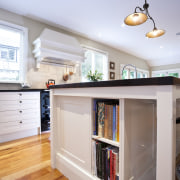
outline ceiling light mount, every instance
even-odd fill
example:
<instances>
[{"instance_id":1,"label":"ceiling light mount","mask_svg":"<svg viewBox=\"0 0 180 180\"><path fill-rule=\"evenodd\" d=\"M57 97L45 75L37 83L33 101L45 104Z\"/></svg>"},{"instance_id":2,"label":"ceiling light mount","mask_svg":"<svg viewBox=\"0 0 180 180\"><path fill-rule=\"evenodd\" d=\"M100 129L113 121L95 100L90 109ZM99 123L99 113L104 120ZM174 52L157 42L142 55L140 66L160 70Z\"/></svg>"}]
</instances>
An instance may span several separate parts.
<instances>
[{"instance_id":1,"label":"ceiling light mount","mask_svg":"<svg viewBox=\"0 0 180 180\"><path fill-rule=\"evenodd\" d=\"M148 5L147 0L145 0L145 4L143 6L143 8L142 8L138 6L135 9L134 13L127 16L124 21L126 25L133 26L139 25L147 21L147 19L150 19L153 23L154 27L152 31L149 32L145 35L149 38L153 38L161 36L165 33L165 31L160 29L157 29L155 23L154 19L150 16L148 9L149 7L149 3ZM137 11L139 10L140 12Z\"/></svg>"}]
</instances>

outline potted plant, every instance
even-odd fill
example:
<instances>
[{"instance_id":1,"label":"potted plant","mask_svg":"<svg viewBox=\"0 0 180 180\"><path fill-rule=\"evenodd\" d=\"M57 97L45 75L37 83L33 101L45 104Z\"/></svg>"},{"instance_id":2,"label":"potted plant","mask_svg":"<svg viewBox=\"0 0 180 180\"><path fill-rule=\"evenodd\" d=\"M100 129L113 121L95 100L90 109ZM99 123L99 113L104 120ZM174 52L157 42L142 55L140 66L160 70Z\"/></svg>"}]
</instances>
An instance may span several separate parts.
<instances>
[{"instance_id":1,"label":"potted plant","mask_svg":"<svg viewBox=\"0 0 180 180\"><path fill-rule=\"evenodd\" d=\"M93 72L90 70L87 75L87 79L91 81L95 81L102 80L103 79L102 75L103 77L103 73L98 73L97 69L96 71L95 69L95 73L91 73Z\"/></svg>"}]
</instances>

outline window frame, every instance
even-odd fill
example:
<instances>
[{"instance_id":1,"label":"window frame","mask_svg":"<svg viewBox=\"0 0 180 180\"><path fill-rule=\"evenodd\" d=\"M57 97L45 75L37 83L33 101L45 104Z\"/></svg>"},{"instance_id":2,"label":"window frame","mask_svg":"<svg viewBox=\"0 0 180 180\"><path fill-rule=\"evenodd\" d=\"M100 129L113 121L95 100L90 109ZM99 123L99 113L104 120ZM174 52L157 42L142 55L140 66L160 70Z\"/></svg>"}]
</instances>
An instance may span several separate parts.
<instances>
[{"instance_id":1,"label":"window frame","mask_svg":"<svg viewBox=\"0 0 180 180\"><path fill-rule=\"evenodd\" d=\"M90 51L95 52L100 54L104 54L105 55L107 59L106 61L107 61L106 65L102 65L105 66L102 68L106 70L105 79L102 80L109 80L109 75L108 77L109 73L109 65L108 52L104 51L91 47L84 45L80 45L83 47L84 51L84 54L87 50ZM82 65L81 68L81 80L82 82L86 82L89 80L85 78L82 76ZM94 60L92 63L93 67L91 67L91 71L93 72L95 70L94 67L95 69L94 64Z\"/></svg>"},{"instance_id":2,"label":"window frame","mask_svg":"<svg viewBox=\"0 0 180 180\"><path fill-rule=\"evenodd\" d=\"M14 81L13 79L13 81L9 80L0 80L0 83L6 83L19 84L24 83L27 81L26 77L27 69L27 65L28 49L28 30L27 28L16 24L10 23L6 21L0 20L0 26L6 26L6 30L7 29L15 31L17 30L18 32L21 31L22 31L23 40L22 43L22 56L20 60L19 76L19 80Z\"/></svg>"},{"instance_id":3,"label":"window frame","mask_svg":"<svg viewBox=\"0 0 180 180\"><path fill-rule=\"evenodd\" d=\"M155 71L157 70L155 70L151 72L151 77L160 77L158 76L156 75L158 74L165 74L165 76L170 76L167 74L172 73L178 73L179 75L179 79L180 77L180 68L175 68L177 69L173 69L159 70Z\"/></svg>"},{"instance_id":4,"label":"window frame","mask_svg":"<svg viewBox=\"0 0 180 180\"><path fill-rule=\"evenodd\" d=\"M137 74L140 73L144 74L142 73L147 74L147 77L144 78L146 78L150 77L150 72L147 70L142 69L138 68L136 68ZM127 64L120 64L120 79L122 79L122 73L123 67ZM130 72L134 71L135 72L135 68L134 68L130 66L129 66L123 70L128 69L128 72L130 69ZM135 73L135 76L134 78L130 78L130 73L128 73L128 79L136 79L137 78ZM139 77L142 78L144 77Z\"/></svg>"}]
</instances>

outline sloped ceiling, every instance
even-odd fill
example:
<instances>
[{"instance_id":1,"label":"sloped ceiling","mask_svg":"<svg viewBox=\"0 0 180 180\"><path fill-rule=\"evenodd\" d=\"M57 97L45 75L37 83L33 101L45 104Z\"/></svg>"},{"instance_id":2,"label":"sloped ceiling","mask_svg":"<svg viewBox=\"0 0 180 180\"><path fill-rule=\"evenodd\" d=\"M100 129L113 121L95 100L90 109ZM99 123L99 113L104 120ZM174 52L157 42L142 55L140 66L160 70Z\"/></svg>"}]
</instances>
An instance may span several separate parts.
<instances>
[{"instance_id":1,"label":"sloped ceiling","mask_svg":"<svg viewBox=\"0 0 180 180\"><path fill-rule=\"evenodd\" d=\"M149 20L145 23L139 26L134 27L124 26L123 22L125 17L133 12L136 6L142 7L145 1L141 0L101 0L62 0L64 1L56 0L49 1L37 0L26 1L22 0L0 0L0 7L2 8L28 17L40 19L44 22L49 22L87 36L92 39L109 45L116 48L143 59L147 61L150 66L156 66L180 63L180 36L176 35L176 33L180 32L180 25L179 21L180 13L179 9L180 5L180 0L164 0L148 1L150 6L149 9L150 14L155 20L157 28L164 29L166 32L164 36L153 39L146 39L145 34L153 29L153 23Z\"/></svg>"}]
</instances>

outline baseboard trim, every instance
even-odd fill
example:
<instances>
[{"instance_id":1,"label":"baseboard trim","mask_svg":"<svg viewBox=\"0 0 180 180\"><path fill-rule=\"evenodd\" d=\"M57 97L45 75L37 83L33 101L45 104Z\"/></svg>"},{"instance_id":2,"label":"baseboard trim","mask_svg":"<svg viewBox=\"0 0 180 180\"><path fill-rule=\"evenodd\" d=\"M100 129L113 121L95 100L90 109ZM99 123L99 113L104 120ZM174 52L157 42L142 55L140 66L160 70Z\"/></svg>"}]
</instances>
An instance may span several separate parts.
<instances>
[{"instance_id":1,"label":"baseboard trim","mask_svg":"<svg viewBox=\"0 0 180 180\"><path fill-rule=\"evenodd\" d=\"M93 177L90 173L78 166L67 158L62 155L59 153L57 153L56 156L56 168L62 173L70 180L94 180L94 175Z\"/></svg>"}]
</instances>

